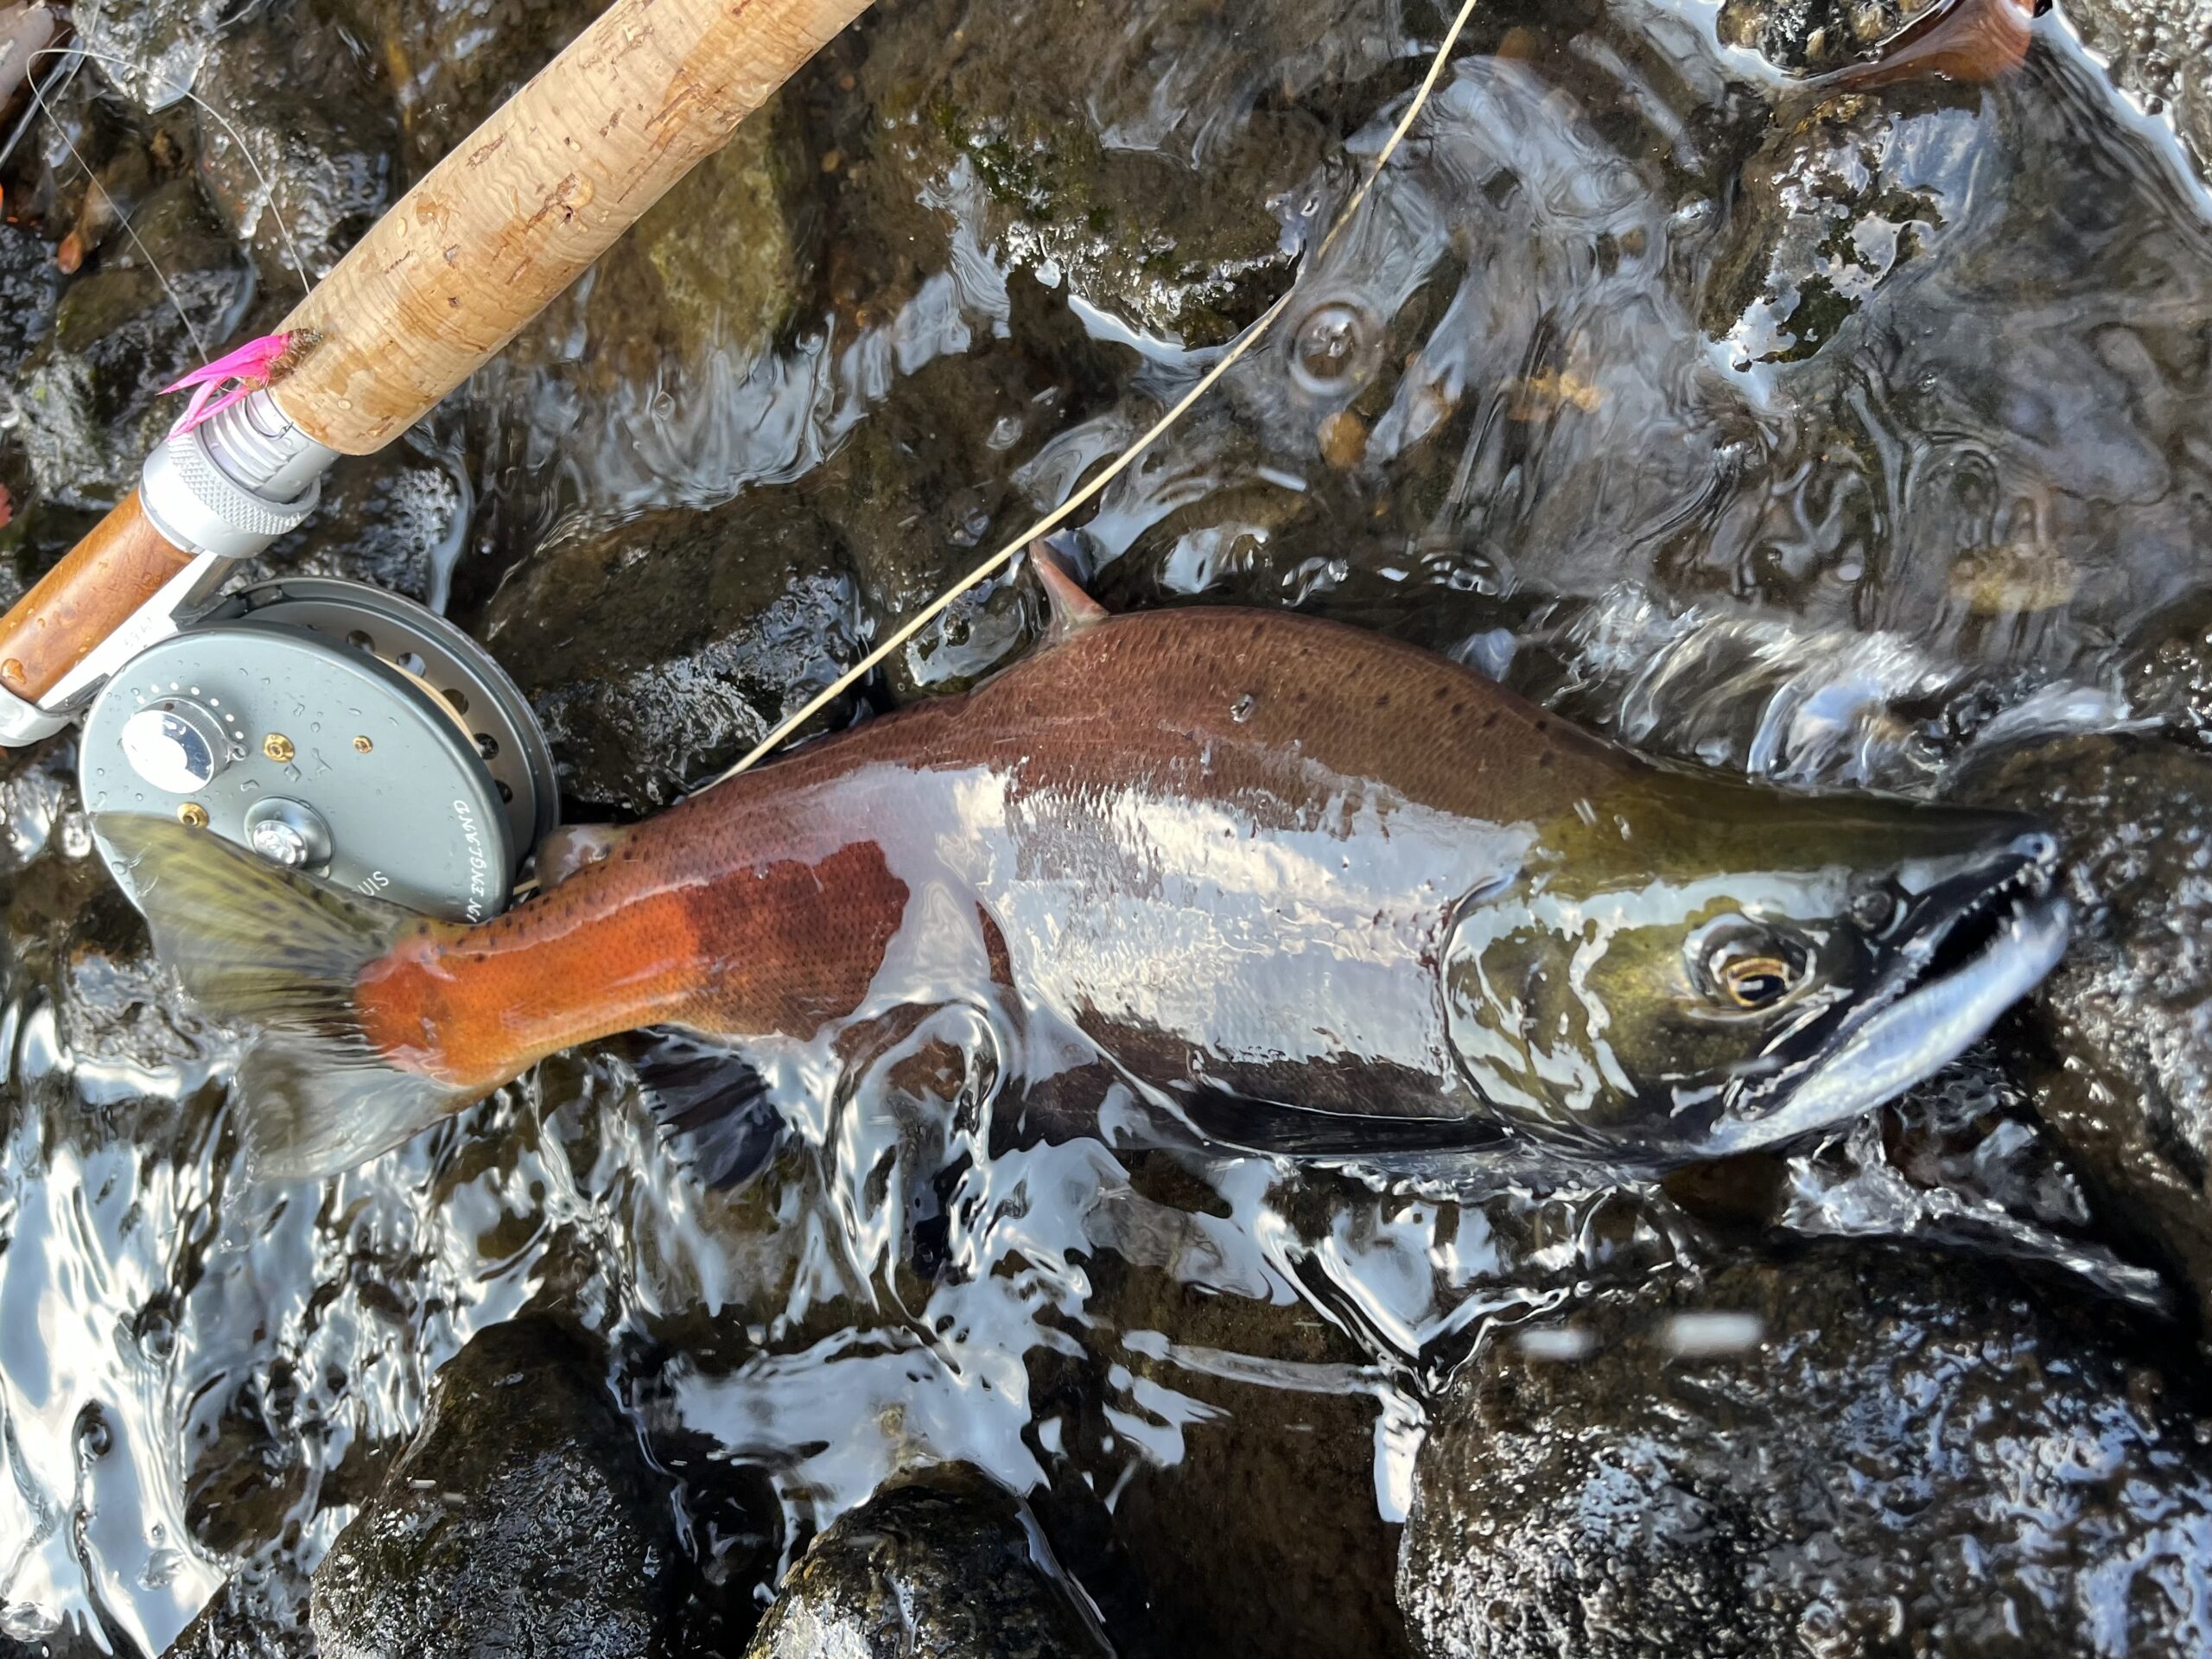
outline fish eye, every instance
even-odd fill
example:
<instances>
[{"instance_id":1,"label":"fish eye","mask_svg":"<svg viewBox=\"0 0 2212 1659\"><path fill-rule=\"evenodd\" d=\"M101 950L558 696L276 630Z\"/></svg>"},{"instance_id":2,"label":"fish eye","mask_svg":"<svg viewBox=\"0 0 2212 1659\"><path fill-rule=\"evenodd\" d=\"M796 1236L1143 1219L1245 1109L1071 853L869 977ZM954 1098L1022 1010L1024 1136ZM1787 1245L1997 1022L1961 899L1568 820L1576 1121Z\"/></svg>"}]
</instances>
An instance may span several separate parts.
<instances>
[{"instance_id":1,"label":"fish eye","mask_svg":"<svg viewBox=\"0 0 2212 1659\"><path fill-rule=\"evenodd\" d=\"M1811 953L1796 938L1741 918L1731 918L1701 931L1695 943L1697 976L1709 999L1733 1012L1762 1012L1780 1005L1802 988L1810 976Z\"/></svg>"}]
</instances>

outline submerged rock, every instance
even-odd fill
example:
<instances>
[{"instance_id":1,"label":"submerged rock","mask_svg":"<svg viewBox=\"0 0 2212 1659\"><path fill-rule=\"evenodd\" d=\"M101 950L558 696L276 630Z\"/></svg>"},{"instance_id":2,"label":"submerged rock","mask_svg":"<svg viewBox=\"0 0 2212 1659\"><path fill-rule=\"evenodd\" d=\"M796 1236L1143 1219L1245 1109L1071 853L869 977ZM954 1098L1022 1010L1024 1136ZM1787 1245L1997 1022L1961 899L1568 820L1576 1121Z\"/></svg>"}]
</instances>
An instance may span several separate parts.
<instances>
[{"instance_id":1,"label":"submerged rock","mask_svg":"<svg viewBox=\"0 0 2212 1659\"><path fill-rule=\"evenodd\" d=\"M1357 1345L1302 1302L1288 1306L1215 1293L1103 1254L1092 1265L1098 1288L1090 1310L1106 1330L1168 1335L1172 1341L1128 1340L1118 1358L1128 1373L1089 1457L1109 1472L1091 1477L1102 1491L1120 1475L1114 1504L1115 1529L1172 1652L1202 1652L1228 1659L1297 1654L1303 1659L1383 1659L1409 1652L1392 1586L1400 1529L1381 1515L1376 1488L1376 1426L1382 1406Z\"/></svg>"},{"instance_id":2,"label":"submerged rock","mask_svg":"<svg viewBox=\"0 0 2212 1659\"><path fill-rule=\"evenodd\" d=\"M877 10L858 84L879 118L855 167L842 169L842 211L861 225L864 241L849 264L861 299L895 299L955 241L973 241L1148 334L1215 345L1251 320L1292 276L1296 247L1270 204L1312 175L1329 153L1345 110L1370 106L1365 80L1397 60L1405 32L1395 0L1325 0L1258 9L1223 8L1212 0L1152 0L1103 8L1075 0L1028 0L982 11L968 0L910 0Z\"/></svg>"},{"instance_id":3,"label":"submerged rock","mask_svg":"<svg viewBox=\"0 0 2212 1659\"><path fill-rule=\"evenodd\" d=\"M2088 48L2105 62L2115 86L2138 105L2171 122L2200 175L2212 179L2212 78L2208 77L2207 41L2212 37L2212 0L2069 0L2063 10Z\"/></svg>"},{"instance_id":4,"label":"submerged rock","mask_svg":"<svg viewBox=\"0 0 2212 1659\"><path fill-rule=\"evenodd\" d=\"M2007 754L1974 783L1975 796L2038 811L2065 836L2078 912L2075 942L2034 1002L2031 1020L2040 1047L2029 1058L2036 1110L2082 1170L2110 1224L2147 1242L2181 1274L2212 1326L2212 759L2156 737L2112 735L2068 739Z\"/></svg>"},{"instance_id":5,"label":"submerged rock","mask_svg":"<svg viewBox=\"0 0 2212 1659\"><path fill-rule=\"evenodd\" d=\"M968 1466L955 1464L887 1489L848 1513L817 1538L790 1575L746 1652L746 1659L1098 1659L1111 1653L1041 1543L1041 1537L1015 1498Z\"/></svg>"},{"instance_id":6,"label":"submerged rock","mask_svg":"<svg viewBox=\"0 0 2212 1659\"><path fill-rule=\"evenodd\" d=\"M557 1325L528 1317L480 1332L439 1374L435 1399L417 1437L394 1465L384 1488L340 1534L314 1575L311 1621L321 1659L509 1658L639 1659L669 1637L685 1586L670 1504L638 1449L635 1433L614 1407L590 1350Z\"/></svg>"},{"instance_id":7,"label":"submerged rock","mask_svg":"<svg viewBox=\"0 0 2212 1659\"><path fill-rule=\"evenodd\" d=\"M1726 43L1755 50L1776 67L1793 74L1815 74L1841 68L1870 54L1883 40L1935 3L1935 0L1725 0L1718 18L1718 33Z\"/></svg>"},{"instance_id":8,"label":"submerged rock","mask_svg":"<svg viewBox=\"0 0 2212 1659\"><path fill-rule=\"evenodd\" d=\"M1399 1582L1408 1614L1427 1653L1501 1658L1910 1653L1935 1659L2003 1655L2183 1656L2212 1643L2212 1458L2206 1422L2191 1415L2108 1305L2044 1292L1992 1263L1851 1244L1595 1299L1563 1325L1526 1331L1478 1351L1447 1392L1418 1465Z\"/></svg>"},{"instance_id":9,"label":"submerged rock","mask_svg":"<svg viewBox=\"0 0 2212 1659\"><path fill-rule=\"evenodd\" d=\"M993 345L970 353L939 359L899 381L839 452L798 487L850 548L866 620L878 639L897 628L972 566L1033 519L1036 510L1007 475L1007 460L1033 449L1062 416L1075 392L1066 379L1019 350ZM1003 575L967 595L884 665L890 694L897 701L963 690L1011 663L1035 640L1044 615L1020 581Z\"/></svg>"},{"instance_id":10,"label":"submerged rock","mask_svg":"<svg viewBox=\"0 0 2212 1659\"><path fill-rule=\"evenodd\" d=\"M404 184L419 178L604 10L607 0L335 0L335 14L370 49L390 79L404 137Z\"/></svg>"},{"instance_id":11,"label":"submerged rock","mask_svg":"<svg viewBox=\"0 0 2212 1659\"><path fill-rule=\"evenodd\" d=\"M860 655L855 592L837 537L807 505L785 492L750 493L709 512L678 508L648 514L611 529L558 540L542 549L492 601L483 638L531 698L548 731L568 798L638 814L667 804L736 759Z\"/></svg>"},{"instance_id":12,"label":"submerged rock","mask_svg":"<svg viewBox=\"0 0 2212 1659\"><path fill-rule=\"evenodd\" d=\"M1847 93L1827 100L1797 123L1781 129L1745 163L1738 184L1744 201L1703 296L1701 321L1708 334L1726 341L1735 365L1802 360L1818 353L1899 267L1931 250L1948 222L1947 200L1964 181L1964 168L1932 164L1894 101Z\"/></svg>"}]
</instances>

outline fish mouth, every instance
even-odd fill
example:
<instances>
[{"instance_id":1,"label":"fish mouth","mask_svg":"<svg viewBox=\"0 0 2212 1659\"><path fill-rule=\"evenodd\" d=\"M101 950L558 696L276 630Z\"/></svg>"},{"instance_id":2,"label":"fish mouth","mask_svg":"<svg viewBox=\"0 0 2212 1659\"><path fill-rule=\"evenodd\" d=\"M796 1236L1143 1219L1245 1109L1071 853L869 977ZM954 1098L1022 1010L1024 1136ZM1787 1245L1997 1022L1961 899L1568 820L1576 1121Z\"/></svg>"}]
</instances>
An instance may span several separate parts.
<instances>
[{"instance_id":1,"label":"fish mouth","mask_svg":"<svg viewBox=\"0 0 2212 1659\"><path fill-rule=\"evenodd\" d=\"M1732 1104L1711 1127L1703 1150L1721 1155L1766 1147L1861 1115L1887 1103L1957 1056L1984 1034L2007 1007L2033 989L2058 963L2071 935L2071 909L2056 889L2057 841L2043 831L2026 831L1968 868L1936 882L1916 897L1895 931L1885 971L1821 1043L1811 1063L1796 1071L1777 1101L1773 1089Z\"/></svg>"}]
</instances>

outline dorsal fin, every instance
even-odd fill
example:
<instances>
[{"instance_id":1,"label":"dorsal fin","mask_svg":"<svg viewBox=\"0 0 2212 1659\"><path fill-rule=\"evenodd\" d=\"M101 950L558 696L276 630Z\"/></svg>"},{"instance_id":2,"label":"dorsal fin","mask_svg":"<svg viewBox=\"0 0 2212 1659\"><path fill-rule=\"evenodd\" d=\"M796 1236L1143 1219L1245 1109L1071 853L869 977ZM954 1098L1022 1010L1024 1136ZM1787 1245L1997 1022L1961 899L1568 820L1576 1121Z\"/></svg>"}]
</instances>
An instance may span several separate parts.
<instances>
[{"instance_id":1,"label":"dorsal fin","mask_svg":"<svg viewBox=\"0 0 2212 1659\"><path fill-rule=\"evenodd\" d=\"M1027 555L1049 601L1050 618L1042 644L1048 645L1057 644L1106 619L1110 614L1084 591L1072 575L1062 555L1042 537L1030 543Z\"/></svg>"}]
</instances>

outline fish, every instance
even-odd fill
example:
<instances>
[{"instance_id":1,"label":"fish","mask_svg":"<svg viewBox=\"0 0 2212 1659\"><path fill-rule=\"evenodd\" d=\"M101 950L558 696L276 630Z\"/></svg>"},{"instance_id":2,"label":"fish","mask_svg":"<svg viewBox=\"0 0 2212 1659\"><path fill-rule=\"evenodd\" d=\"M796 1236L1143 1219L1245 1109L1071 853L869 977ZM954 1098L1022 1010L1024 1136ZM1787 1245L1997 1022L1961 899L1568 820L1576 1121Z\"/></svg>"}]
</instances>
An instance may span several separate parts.
<instances>
[{"instance_id":1,"label":"fish","mask_svg":"<svg viewBox=\"0 0 2212 1659\"><path fill-rule=\"evenodd\" d=\"M2018 72L2024 64L2032 41L2035 19L2049 9L2051 0L1942 0L1908 19L1861 60L1807 79L1807 85L1834 92L1863 92L1930 76L1966 84L1993 82Z\"/></svg>"},{"instance_id":2,"label":"fish","mask_svg":"<svg viewBox=\"0 0 2212 1659\"><path fill-rule=\"evenodd\" d=\"M707 1143L720 1116L753 1148L766 1077L815 1087L886 1046L871 1036L930 1008L971 1007L987 1027L991 1099L1065 1101L1120 1138L1332 1163L1433 1181L1522 1156L1654 1170L1777 1144L1860 1116L1961 1053L2057 963L2069 932L2053 835L2030 817L1868 794L1796 792L1647 759L1571 724L1447 657L1350 626L1289 613L1199 606L1109 616L1045 557L1053 618L1040 648L981 685L820 737L631 826L566 832L539 852L543 891L476 925L435 921L265 862L218 836L156 816L104 816L97 824L189 999L247 1036L233 1082L245 1149L261 1176L321 1175L361 1162L494 1091L552 1053L639 1027L671 1027L740 1056L758 1088L683 1092L683 1128Z\"/></svg>"}]
</instances>

